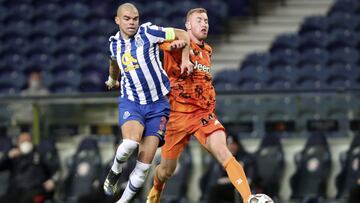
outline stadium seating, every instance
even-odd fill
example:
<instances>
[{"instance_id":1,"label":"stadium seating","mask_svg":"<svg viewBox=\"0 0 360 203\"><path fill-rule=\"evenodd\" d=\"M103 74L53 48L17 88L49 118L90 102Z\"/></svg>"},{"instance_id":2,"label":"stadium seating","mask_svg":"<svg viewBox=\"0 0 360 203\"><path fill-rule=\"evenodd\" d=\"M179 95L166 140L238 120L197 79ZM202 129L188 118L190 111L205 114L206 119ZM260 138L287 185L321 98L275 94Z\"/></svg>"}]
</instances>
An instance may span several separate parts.
<instances>
[{"instance_id":1,"label":"stadium seating","mask_svg":"<svg viewBox=\"0 0 360 203\"><path fill-rule=\"evenodd\" d=\"M359 168L358 164L360 160L360 134L357 134L353 139L350 145L349 149L340 156L340 160L342 167L341 171L337 177L336 180L337 194L337 198L339 199L343 199L348 197L352 189L356 187L356 178L353 177L359 177L359 173L360 173L358 169Z\"/></svg>"},{"instance_id":2,"label":"stadium seating","mask_svg":"<svg viewBox=\"0 0 360 203\"><path fill-rule=\"evenodd\" d=\"M331 155L328 144L326 138L323 134L319 133L310 135L303 149L300 153L296 155L295 160L297 166L295 174L291 177L292 199L297 199L304 200L312 198L327 198L327 193L326 193L328 177L331 169Z\"/></svg>"},{"instance_id":3,"label":"stadium seating","mask_svg":"<svg viewBox=\"0 0 360 203\"><path fill-rule=\"evenodd\" d=\"M96 140L89 138L85 138L87 139L82 140L77 149L74 155L69 159L67 164L69 172L64 184L64 197L67 202L77 202L77 198L82 195L91 193L95 191L100 184L96 184L100 179L102 169L100 152Z\"/></svg>"},{"instance_id":4,"label":"stadium seating","mask_svg":"<svg viewBox=\"0 0 360 203\"><path fill-rule=\"evenodd\" d=\"M282 177L285 165L284 160L284 155L283 148L281 143L280 138L277 134L266 134L263 138L259 147L255 153L256 162L258 171L258 179L256 183L256 188L266 194L273 198L278 197L279 195L281 177Z\"/></svg>"}]
</instances>

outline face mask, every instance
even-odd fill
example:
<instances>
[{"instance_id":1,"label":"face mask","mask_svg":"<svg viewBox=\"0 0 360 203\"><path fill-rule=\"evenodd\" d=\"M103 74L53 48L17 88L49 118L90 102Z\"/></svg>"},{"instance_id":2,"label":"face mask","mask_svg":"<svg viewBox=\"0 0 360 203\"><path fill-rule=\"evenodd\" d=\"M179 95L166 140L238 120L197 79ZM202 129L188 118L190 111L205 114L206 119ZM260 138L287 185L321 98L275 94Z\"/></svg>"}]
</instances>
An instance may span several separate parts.
<instances>
[{"instance_id":1,"label":"face mask","mask_svg":"<svg viewBox=\"0 0 360 203\"><path fill-rule=\"evenodd\" d=\"M33 149L33 144L30 142L27 141L22 143L19 145L20 152L23 154L29 154Z\"/></svg>"},{"instance_id":2,"label":"face mask","mask_svg":"<svg viewBox=\"0 0 360 203\"><path fill-rule=\"evenodd\" d=\"M30 89L39 89L40 87L40 81L36 80L30 80L29 85Z\"/></svg>"}]
</instances>

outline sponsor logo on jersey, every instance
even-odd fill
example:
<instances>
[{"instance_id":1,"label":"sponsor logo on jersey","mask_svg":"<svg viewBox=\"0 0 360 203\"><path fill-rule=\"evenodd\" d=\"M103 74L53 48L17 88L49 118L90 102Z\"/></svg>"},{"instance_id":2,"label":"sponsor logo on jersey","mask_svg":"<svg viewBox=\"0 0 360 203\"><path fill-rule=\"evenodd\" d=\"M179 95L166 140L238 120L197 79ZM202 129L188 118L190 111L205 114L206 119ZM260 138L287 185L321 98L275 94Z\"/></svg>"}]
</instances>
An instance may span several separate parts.
<instances>
[{"instance_id":1,"label":"sponsor logo on jersey","mask_svg":"<svg viewBox=\"0 0 360 203\"><path fill-rule=\"evenodd\" d=\"M134 70L140 67L139 66L137 59L136 59L132 56L130 52L125 52L122 57L121 60L122 63L125 68L124 69L125 72L130 72L128 71Z\"/></svg>"},{"instance_id":2,"label":"sponsor logo on jersey","mask_svg":"<svg viewBox=\"0 0 360 203\"><path fill-rule=\"evenodd\" d=\"M208 73L210 72L210 67L206 66L202 64L197 61L196 61L194 66L194 70L197 70L202 71Z\"/></svg>"}]
</instances>

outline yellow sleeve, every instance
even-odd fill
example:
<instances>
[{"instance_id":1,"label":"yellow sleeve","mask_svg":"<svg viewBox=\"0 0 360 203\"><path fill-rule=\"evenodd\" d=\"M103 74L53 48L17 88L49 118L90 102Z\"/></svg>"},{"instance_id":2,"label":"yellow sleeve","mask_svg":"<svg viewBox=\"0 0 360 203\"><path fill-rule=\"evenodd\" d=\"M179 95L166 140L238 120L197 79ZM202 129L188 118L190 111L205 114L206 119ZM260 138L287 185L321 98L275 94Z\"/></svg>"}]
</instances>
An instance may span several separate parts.
<instances>
[{"instance_id":1,"label":"yellow sleeve","mask_svg":"<svg viewBox=\"0 0 360 203\"><path fill-rule=\"evenodd\" d=\"M166 41L170 41L175 40L175 32L174 28L164 28L165 34L165 39Z\"/></svg>"}]
</instances>

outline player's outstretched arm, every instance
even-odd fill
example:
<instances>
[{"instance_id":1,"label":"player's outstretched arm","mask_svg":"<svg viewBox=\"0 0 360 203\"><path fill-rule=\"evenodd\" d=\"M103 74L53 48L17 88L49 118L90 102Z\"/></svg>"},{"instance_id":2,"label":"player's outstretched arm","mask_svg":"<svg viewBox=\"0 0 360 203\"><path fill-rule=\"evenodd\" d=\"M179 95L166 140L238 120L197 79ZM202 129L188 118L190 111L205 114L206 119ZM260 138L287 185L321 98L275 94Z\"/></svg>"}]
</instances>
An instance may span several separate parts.
<instances>
[{"instance_id":1,"label":"player's outstretched arm","mask_svg":"<svg viewBox=\"0 0 360 203\"><path fill-rule=\"evenodd\" d=\"M109 75L108 80L104 83L107 85L108 89L118 88L119 86L118 78L120 73L120 69L118 65L116 60L110 59L109 62Z\"/></svg>"},{"instance_id":2,"label":"player's outstretched arm","mask_svg":"<svg viewBox=\"0 0 360 203\"><path fill-rule=\"evenodd\" d=\"M186 69L188 74L190 74L193 70L193 66L194 66L191 62L189 58L190 54L190 38L187 32L183 30L179 29L174 29L175 33L175 37L176 39L184 41L186 44L182 50L182 62L180 67L181 69L181 75L185 70Z\"/></svg>"}]
</instances>

